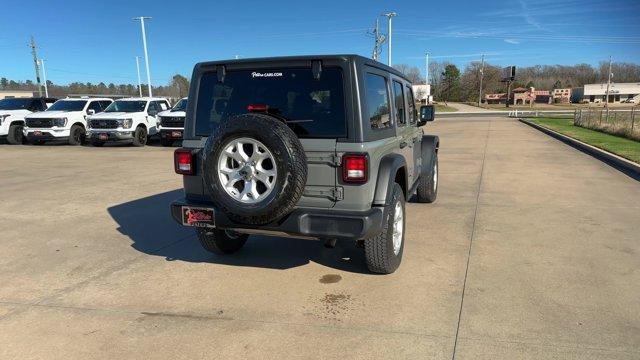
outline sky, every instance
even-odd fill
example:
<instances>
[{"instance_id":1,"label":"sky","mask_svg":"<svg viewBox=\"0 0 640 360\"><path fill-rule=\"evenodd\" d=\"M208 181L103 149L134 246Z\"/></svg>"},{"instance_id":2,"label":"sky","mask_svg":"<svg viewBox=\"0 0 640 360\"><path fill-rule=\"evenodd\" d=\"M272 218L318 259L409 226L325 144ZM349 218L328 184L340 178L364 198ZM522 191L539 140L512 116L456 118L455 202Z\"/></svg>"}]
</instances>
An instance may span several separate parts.
<instances>
[{"instance_id":1,"label":"sky","mask_svg":"<svg viewBox=\"0 0 640 360\"><path fill-rule=\"evenodd\" d=\"M374 41L367 33L379 18L382 30L386 33L387 20L379 15L394 10L398 15L393 19L392 62L419 66L424 73L425 52L429 51L431 60L452 62L462 68L471 61L478 61L482 53L490 64L525 66L540 64L571 64L586 63L596 66L611 55L614 61L640 63L640 1L561 0L509 1L379 1L369 0L339 1L329 0L317 1L293 0L247 1L203 0L175 2L121 0L99 1L15 1L3 0L0 5L3 16L0 22L0 76L16 80L36 79L28 42L31 35L35 36L40 58L45 59L47 79L60 85L74 82L137 83L135 56L143 56L140 24L131 17L150 16L146 24L151 76L153 85L167 84L173 74L179 73L190 77L194 64L201 61L272 56L356 53L370 58ZM387 50L385 44L380 61L387 62ZM141 60L142 79L147 78Z\"/></svg>"}]
</instances>

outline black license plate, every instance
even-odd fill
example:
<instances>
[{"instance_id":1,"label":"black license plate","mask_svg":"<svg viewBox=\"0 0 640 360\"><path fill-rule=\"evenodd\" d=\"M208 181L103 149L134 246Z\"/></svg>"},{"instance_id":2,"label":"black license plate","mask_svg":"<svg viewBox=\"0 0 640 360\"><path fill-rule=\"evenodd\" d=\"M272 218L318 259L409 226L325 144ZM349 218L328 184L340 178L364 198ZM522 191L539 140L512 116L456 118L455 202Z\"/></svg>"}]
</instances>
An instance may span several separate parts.
<instances>
[{"instance_id":1,"label":"black license plate","mask_svg":"<svg viewBox=\"0 0 640 360\"><path fill-rule=\"evenodd\" d=\"M214 217L214 213L213 209L187 206L182 206L182 219L183 225L187 226L202 227L215 227Z\"/></svg>"},{"instance_id":2,"label":"black license plate","mask_svg":"<svg viewBox=\"0 0 640 360\"><path fill-rule=\"evenodd\" d=\"M106 134L102 133L98 135L99 140L108 140L109 138L108 134Z\"/></svg>"},{"instance_id":3,"label":"black license plate","mask_svg":"<svg viewBox=\"0 0 640 360\"><path fill-rule=\"evenodd\" d=\"M42 132L40 131L34 131L33 134L35 136L42 136Z\"/></svg>"}]
</instances>

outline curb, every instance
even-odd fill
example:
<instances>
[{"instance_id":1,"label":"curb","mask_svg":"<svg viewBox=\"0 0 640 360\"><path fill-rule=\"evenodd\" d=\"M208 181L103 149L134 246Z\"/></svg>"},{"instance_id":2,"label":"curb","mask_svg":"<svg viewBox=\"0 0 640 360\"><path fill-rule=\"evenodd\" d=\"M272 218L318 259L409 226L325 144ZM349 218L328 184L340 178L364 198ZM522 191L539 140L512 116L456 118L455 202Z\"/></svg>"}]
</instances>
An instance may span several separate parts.
<instances>
[{"instance_id":1,"label":"curb","mask_svg":"<svg viewBox=\"0 0 640 360\"><path fill-rule=\"evenodd\" d=\"M640 164L631 161L609 152L570 137L552 130L536 124L524 119L518 118L519 121L530 126L555 138L572 146L597 158L611 164L620 170L632 173L636 176L640 176Z\"/></svg>"}]
</instances>

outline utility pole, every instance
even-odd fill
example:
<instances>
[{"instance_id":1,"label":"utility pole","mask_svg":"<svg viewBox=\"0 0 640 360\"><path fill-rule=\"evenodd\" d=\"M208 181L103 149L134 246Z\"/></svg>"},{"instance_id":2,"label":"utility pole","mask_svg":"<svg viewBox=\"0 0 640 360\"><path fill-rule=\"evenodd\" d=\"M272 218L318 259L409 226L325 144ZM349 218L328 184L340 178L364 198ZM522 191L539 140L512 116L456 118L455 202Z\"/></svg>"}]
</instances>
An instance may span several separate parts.
<instances>
[{"instance_id":1,"label":"utility pole","mask_svg":"<svg viewBox=\"0 0 640 360\"><path fill-rule=\"evenodd\" d=\"M150 72L149 67L149 60L147 48L146 34L145 30L144 21L146 19L151 19L151 17L141 17L143 16L139 17L133 18L133 20L139 20L141 24L142 35L144 51L146 71L147 78L148 84L148 93L149 97L152 97L152 89Z\"/></svg>"},{"instance_id":2,"label":"utility pole","mask_svg":"<svg viewBox=\"0 0 640 360\"><path fill-rule=\"evenodd\" d=\"M481 61L480 75L480 79L479 94L478 107L481 107L482 103L482 87L483 83L484 65L484 54L482 54Z\"/></svg>"},{"instance_id":3,"label":"utility pole","mask_svg":"<svg viewBox=\"0 0 640 360\"><path fill-rule=\"evenodd\" d=\"M42 95L41 83L40 79L39 66L36 47L35 41L33 36L31 36L31 38L30 45L34 63L36 75L36 82L38 86L38 91L40 98Z\"/></svg>"},{"instance_id":4,"label":"utility pole","mask_svg":"<svg viewBox=\"0 0 640 360\"><path fill-rule=\"evenodd\" d=\"M606 93L606 97L605 104L607 121L608 121L609 115L609 104L608 106L609 100L609 96L611 83L612 71L612 58L610 55L609 60L608 75L608 79Z\"/></svg>"},{"instance_id":5,"label":"utility pole","mask_svg":"<svg viewBox=\"0 0 640 360\"><path fill-rule=\"evenodd\" d=\"M386 13L382 14L382 16L386 16L388 19L388 32L387 36L388 42L388 66L392 66L392 18L398 15L394 12L388 12L390 13Z\"/></svg>"},{"instance_id":6,"label":"utility pole","mask_svg":"<svg viewBox=\"0 0 640 360\"><path fill-rule=\"evenodd\" d=\"M46 74L44 62L45 61L44 59L40 59L40 65L42 66L43 78L44 83L45 97L49 98L48 89Z\"/></svg>"},{"instance_id":7,"label":"utility pole","mask_svg":"<svg viewBox=\"0 0 640 360\"><path fill-rule=\"evenodd\" d=\"M141 80L140 74L139 59L140 58L139 56L135 56L136 61L137 75L138 82L139 96L142 97Z\"/></svg>"},{"instance_id":8,"label":"utility pole","mask_svg":"<svg viewBox=\"0 0 640 360\"><path fill-rule=\"evenodd\" d=\"M375 28L371 30L368 34L373 36L374 40L374 45L372 53L372 59L378 62L381 51L381 46L386 40L386 39L385 35L381 34L380 35L379 26L379 19L376 19L376 21Z\"/></svg>"}]
</instances>

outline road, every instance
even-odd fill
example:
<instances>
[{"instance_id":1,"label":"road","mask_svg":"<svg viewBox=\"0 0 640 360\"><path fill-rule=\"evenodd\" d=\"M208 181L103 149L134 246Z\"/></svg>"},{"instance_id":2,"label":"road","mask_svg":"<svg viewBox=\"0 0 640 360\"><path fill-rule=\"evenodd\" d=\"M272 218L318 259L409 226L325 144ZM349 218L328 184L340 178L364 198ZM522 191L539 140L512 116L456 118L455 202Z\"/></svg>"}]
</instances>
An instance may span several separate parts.
<instances>
[{"instance_id":1,"label":"road","mask_svg":"<svg viewBox=\"0 0 640 360\"><path fill-rule=\"evenodd\" d=\"M191 230L178 227L169 218L167 203L180 195L181 179L172 173L172 149L160 148L39 146L1 146L0 221L0 358L9 359L309 358L500 359L639 359L640 351L640 183L597 160L510 118L444 119L429 124L426 129L441 136L439 197L435 204L408 204L405 256L399 271L386 277L366 273L362 251L346 242L331 250L314 241L253 236L239 255L219 258L201 251Z\"/></svg>"},{"instance_id":2,"label":"road","mask_svg":"<svg viewBox=\"0 0 640 360\"><path fill-rule=\"evenodd\" d=\"M461 103L450 102L449 101L448 106L455 108L460 112L487 112L496 111L496 109L487 109L469 105ZM507 110L509 109L505 109L505 111Z\"/></svg>"}]
</instances>

